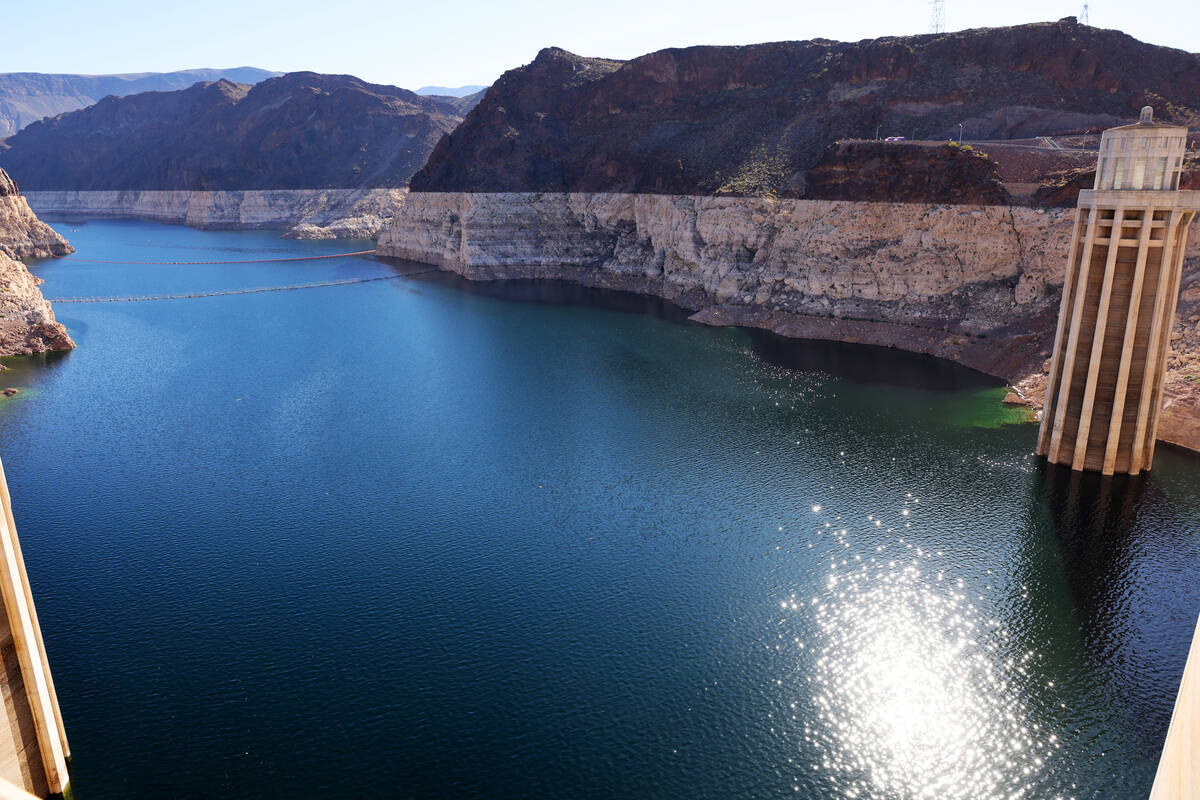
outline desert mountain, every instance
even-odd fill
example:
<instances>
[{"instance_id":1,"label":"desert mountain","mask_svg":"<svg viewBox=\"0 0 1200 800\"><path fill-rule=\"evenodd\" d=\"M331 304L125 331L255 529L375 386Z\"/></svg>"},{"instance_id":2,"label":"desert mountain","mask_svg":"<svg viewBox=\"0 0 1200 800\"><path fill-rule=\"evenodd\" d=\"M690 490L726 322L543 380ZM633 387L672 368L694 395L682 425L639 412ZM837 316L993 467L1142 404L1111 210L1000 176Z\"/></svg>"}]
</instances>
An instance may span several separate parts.
<instances>
[{"instance_id":1,"label":"desert mountain","mask_svg":"<svg viewBox=\"0 0 1200 800\"><path fill-rule=\"evenodd\" d=\"M662 50L627 62L581 57L557 48L544 49L532 63L503 74L457 130L440 141L426 166L412 180L413 191L587 191L686 194L771 194L805 196L808 172L835 140L896 136L945 141L963 130L967 139L1014 139L1092 130L1135 118L1141 105L1154 104L1163 119L1198 124L1200 114L1200 55L1140 42L1120 32L1087 27L1069 18L1057 22L847 43L822 40Z\"/></svg>"},{"instance_id":2,"label":"desert mountain","mask_svg":"<svg viewBox=\"0 0 1200 800\"><path fill-rule=\"evenodd\" d=\"M200 69L171 72L104 75L47 74L41 73L0 73L0 139L10 136L32 122L89 106L107 95L125 96L148 91L168 91L182 89L199 82L209 82L224 79L239 83L252 84L282 74L251 67L229 69Z\"/></svg>"},{"instance_id":3,"label":"desert mountain","mask_svg":"<svg viewBox=\"0 0 1200 800\"><path fill-rule=\"evenodd\" d=\"M424 97L397 87L369 84L351 76L300 72L269 79L253 86L222 80L171 92L149 92L121 98L107 97L90 107L32 124L6 141L7 149L0 149L0 163L26 190L152 190L313 189L403 186L424 161L436 142L462 120L461 98Z\"/></svg>"}]
</instances>

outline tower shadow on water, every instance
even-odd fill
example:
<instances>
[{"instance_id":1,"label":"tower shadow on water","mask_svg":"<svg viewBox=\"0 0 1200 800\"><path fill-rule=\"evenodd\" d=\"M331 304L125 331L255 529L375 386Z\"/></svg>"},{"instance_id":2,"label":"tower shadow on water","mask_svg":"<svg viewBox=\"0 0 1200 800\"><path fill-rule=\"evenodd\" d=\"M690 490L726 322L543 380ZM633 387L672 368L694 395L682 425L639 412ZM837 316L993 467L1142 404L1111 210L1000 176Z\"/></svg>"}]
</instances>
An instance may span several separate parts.
<instances>
[{"instance_id":1,"label":"tower shadow on water","mask_svg":"<svg viewBox=\"0 0 1200 800\"><path fill-rule=\"evenodd\" d=\"M1123 727L1148 759L1157 758L1170 721L1169 691L1178 681L1163 675L1174 675L1177 665L1154 644L1172 626L1173 606L1168 585L1160 592L1147 592L1143 584L1146 540L1163 532L1148 532L1140 518L1144 508L1161 500L1161 491L1149 473L1109 475L1043 462L1035 474L1035 491L1041 492L1061 560L1062 574L1076 615L1084 658L1096 679L1108 684L1119 701Z\"/></svg>"},{"instance_id":2,"label":"tower shadow on water","mask_svg":"<svg viewBox=\"0 0 1200 800\"><path fill-rule=\"evenodd\" d=\"M1039 465L1038 477L1075 605L1080 610L1082 623L1093 622L1106 612L1105 597L1119 588L1127 576L1129 552L1132 543L1137 512L1144 496L1151 490L1148 476L1120 474L1107 476L1099 473L1074 471L1069 467L1046 462Z\"/></svg>"}]
</instances>

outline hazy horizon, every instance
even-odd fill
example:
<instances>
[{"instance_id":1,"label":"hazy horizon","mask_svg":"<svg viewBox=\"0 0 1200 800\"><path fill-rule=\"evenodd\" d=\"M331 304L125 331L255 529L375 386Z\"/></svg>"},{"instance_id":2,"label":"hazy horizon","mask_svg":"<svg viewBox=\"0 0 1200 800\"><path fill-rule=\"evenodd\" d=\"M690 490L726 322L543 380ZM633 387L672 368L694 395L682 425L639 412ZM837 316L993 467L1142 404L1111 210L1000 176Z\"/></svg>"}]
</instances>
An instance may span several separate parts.
<instances>
[{"instance_id":1,"label":"hazy horizon","mask_svg":"<svg viewBox=\"0 0 1200 800\"><path fill-rule=\"evenodd\" d=\"M463 0L450 16L444 7L402 3L383 6L364 0L345 0L333 16L325 4L279 0L212 0L202 7L168 6L143 0L114 0L103 7L72 0L33 5L6 22L6 46L0 54L0 71L108 75L232 68L201 65L230 64L281 72L308 71L354 75L367 81L404 87L488 85L505 71L527 63L544 47L557 46L582 55L626 59L664 48L823 38L849 41L929 32L930 4L922 0L905 3L865 0L851 6L747 0L731 15L726 4L708 0L662 2L650 5L629 0L610 0L603 16L566 6L545 8L525 1L499 6L475 0ZM1090 24L1120 30L1143 41L1196 52L1200 47L1193 32L1200 16L1195 4L1168 0L1147 16L1140 6L1090 3ZM1005 4L968 4L946 0L945 17L947 30L1007 26L1080 15L1083 3L1022 0ZM45 31L55 32L48 46Z\"/></svg>"}]
</instances>

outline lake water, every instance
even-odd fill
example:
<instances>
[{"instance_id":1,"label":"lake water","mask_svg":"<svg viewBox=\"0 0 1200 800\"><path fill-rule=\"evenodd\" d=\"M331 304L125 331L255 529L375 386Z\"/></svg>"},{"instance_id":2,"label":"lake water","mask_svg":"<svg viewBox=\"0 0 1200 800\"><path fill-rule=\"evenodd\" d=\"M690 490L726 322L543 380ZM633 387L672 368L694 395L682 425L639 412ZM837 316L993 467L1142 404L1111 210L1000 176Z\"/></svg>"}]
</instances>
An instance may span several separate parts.
<instances>
[{"instance_id":1,"label":"lake water","mask_svg":"<svg viewBox=\"0 0 1200 800\"><path fill-rule=\"evenodd\" d=\"M58 357L11 359L0 383L23 391L0 405L0 447L72 751L77 798L347 797L480 798L1143 798L1148 793L1200 602L1200 458L1164 447L1147 479L1102 481L1042 468L1031 454L1037 429L1000 405L1000 384L954 365L886 350L796 341L690 324L663 302L541 283L471 285L424 275L331 288L156 302L57 306L80 349ZM289 257L363 249L363 242L287 242L270 233L210 232L135 222L60 223L79 254L36 266L48 298L194 292L395 275L425 268L368 257L239 265L115 265L82 260L199 261Z\"/></svg>"}]
</instances>

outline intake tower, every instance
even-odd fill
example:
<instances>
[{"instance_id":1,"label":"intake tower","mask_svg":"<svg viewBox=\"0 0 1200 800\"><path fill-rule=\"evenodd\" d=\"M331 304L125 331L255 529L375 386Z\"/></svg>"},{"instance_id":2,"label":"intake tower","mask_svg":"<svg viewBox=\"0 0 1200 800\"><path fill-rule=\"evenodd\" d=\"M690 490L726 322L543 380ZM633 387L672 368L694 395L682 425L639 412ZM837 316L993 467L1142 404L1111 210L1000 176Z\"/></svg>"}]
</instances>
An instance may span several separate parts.
<instances>
[{"instance_id":1,"label":"intake tower","mask_svg":"<svg viewBox=\"0 0 1200 800\"><path fill-rule=\"evenodd\" d=\"M1157 426L1189 224L1200 209L1200 191L1179 191L1188 128L1154 122L1152 108L1145 107L1138 123L1108 130L1102 135L1094 189L1080 192L1074 226L1037 450L1051 462L1081 470L1136 474L1151 467Z\"/></svg>"}]
</instances>

